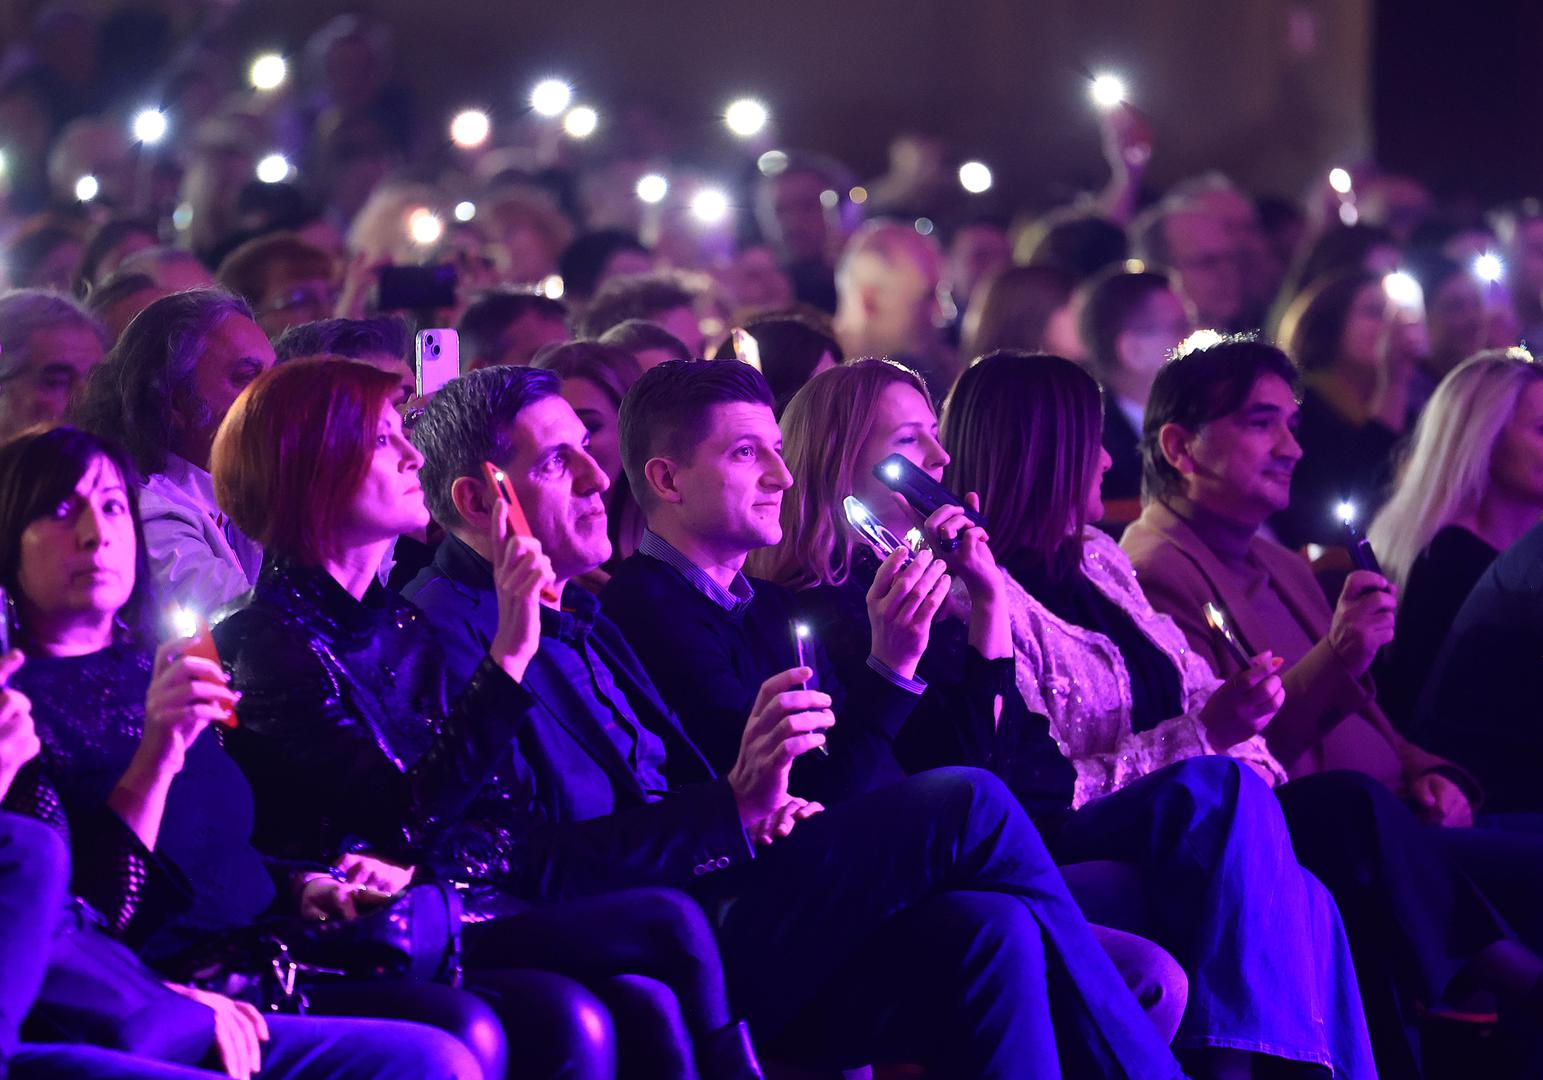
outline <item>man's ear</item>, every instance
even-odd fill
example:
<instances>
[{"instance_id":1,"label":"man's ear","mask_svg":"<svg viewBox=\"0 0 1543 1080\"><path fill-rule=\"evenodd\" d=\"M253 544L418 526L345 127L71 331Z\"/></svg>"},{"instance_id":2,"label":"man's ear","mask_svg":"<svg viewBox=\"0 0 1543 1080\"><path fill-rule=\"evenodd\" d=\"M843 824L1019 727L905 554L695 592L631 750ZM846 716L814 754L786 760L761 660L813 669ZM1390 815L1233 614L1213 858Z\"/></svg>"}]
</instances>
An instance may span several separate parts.
<instances>
[{"instance_id":1,"label":"man's ear","mask_svg":"<svg viewBox=\"0 0 1543 1080\"><path fill-rule=\"evenodd\" d=\"M1196 472L1196 464L1190 452L1190 444L1195 435L1177 423L1169 423L1162 426L1158 433L1158 445L1166 462L1181 474L1187 476Z\"/></svg>"},{"instance_id":2,"label":"man's ear","mask_svg":"<svg viewBox=\"0 0 1543 1080\"><path fill-rule=\"evenodd\" d=\"M461 476L452 483L451 499L457 513L470 530L479 535L487 532L494 501L494 497L485 480L479 477Z\"/></svg>"},{"instance_id":3,"label":"man's ear","mask_svg":"<svg viewBox=\"0 0 1543 1080\"><path fill-rule=\"evenodd\" d=\"M671 459L663 457L649 458L644 467L644 474L649 491L653 498L661 502L678 504L683 500L677 485L677 466Z\"/></svg>"}]
</instances>

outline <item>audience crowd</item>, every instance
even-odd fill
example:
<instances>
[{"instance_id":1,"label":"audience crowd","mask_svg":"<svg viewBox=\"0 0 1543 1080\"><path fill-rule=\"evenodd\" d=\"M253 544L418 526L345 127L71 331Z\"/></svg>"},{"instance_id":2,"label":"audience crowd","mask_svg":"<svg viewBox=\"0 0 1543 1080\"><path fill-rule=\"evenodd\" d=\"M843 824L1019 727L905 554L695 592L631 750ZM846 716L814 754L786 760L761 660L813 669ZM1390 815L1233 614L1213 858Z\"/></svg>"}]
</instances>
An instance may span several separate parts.
<instances>
[{"instance_id":1,"label":"audience crowd","mask_svg":"<svg viewBox=\"0 0 1543 1080\"><path fill-rule=\"evenodd\" d=\"M468 121L442 146L396 75L390 27L363 15L332 17L305 45L303 63L239 87L242 61L217 13L90 12L42 4L0 70L0 1077L514 1078L1540 1076L1543 1064L1543 371L1526 348L1543 329L1543 202L1474 210L1365 162L1291 198L1209 173L1153 190L1149 125L1124 102L1101 114L1108 185L1013 218L973 210L936 138L900 135L887 173L864 183L835 158L759 146L725 194L638 130L591 145L534 113L490 140ZM133 111L153 89L163 128Z\"/></svg>"}]
</instances>

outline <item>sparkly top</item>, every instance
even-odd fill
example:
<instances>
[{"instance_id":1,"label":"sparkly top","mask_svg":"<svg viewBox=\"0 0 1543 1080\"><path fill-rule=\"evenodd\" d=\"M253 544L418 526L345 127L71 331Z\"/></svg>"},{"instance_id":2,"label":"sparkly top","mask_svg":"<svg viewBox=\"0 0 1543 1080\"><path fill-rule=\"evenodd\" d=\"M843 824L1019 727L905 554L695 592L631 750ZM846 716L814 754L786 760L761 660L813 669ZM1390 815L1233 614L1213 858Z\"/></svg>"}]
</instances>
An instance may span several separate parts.
<instances>
[{"instance_id":1,"label":"sparkly top","mask_svg":"<svg viewBox=\"0 0 1543 1080\"><path fill-rule=\"evenodd\" d=\"M1143 634L1181 671L1183 712L1139 733L1132 730L1132 688L1125 662L1109 637L1059 619L1007 576L1010 618L1017 666L1017 683L1028 709L1049 716L1052 733L1077 772L1073 806L1116 791L1150 773L1187 758L1214 753L1198 717L1201 708L1220 683L1203 658L1195 655L1170 617L1156 613L1142 591L1127 557L1109 536L1090 526L1085 533L1082 573L1106 597L1130 615ZM1227 750L1228 755L1256 764L1279 783L1287 777L1258 736Z\"/></svg>"},{"instance_id":2,"label":"sparkly top","mask_svg":"<svg viewBox=\"0 0 1543 1080\"><path fill-rule=\"evenodd\" d=\"M243 775L224 750L216 728L207 728L187 751L183 768L171 784L157 844L150 861L147 900L129 937L150 939L144 950L151 955L176 952L207 934L249 924L272 904L276 890L263 860L250 843L253 820L252 793ZM82 657L31 657L11 682L29 697L42 749L41 759L67 810L72 831L103 830L106 801L138 748L145 721L145 701L154 656L137 648L116 645ZM116 925L120 912L103 911Z\"/></svg>"}]
</instances>

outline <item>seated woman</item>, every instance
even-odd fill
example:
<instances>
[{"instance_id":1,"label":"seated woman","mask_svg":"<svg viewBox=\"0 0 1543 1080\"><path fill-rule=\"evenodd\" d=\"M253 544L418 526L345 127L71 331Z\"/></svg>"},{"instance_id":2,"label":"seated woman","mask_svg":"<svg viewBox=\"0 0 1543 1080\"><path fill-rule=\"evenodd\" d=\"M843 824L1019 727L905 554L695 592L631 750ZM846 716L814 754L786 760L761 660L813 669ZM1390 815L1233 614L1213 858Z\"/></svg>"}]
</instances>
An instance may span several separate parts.
<instances>
[{"instance_id":1,"label":"seated woman","mask_svg":"<svg viewBox=\"0 0 1543 1080\"><path fill-rule=\"evenodd\" d=\"M160 596L209 613L248 590L255 581L263 556L260 546L234 526L216 505L208 462L213 437L227 409L245 386L275 363L275 351L242 300L215 289L199 289L160 298L138 315L92 375L70 417L73 423L122 445L138 474L149 571Z\"/></svg>"},{"instance_id":2,"label":"seated woman","mask_svg":"<svg viewBox=\"0 0 1543 1080\"><path fill-rule=\"evenodd\" d=\"M1543 514L1543 368L1519 350L1479 353L1444 377L1415 428L1412 444L1388 502L1372 522L1367 534L1384 570L1399 591L1396 631L1379 676L1379 702L1395 724L1408 732L1422 688L1464 600L1496 556L1516 542Z\"/></svg>"},{"instance_id":3,"label":"seated woman","mask_svg":"<svg viewBox=\"0 0 1543 1080\"><path fill-rule=\"evenodd\" d=\"M276 854L327 864L350 851L367 851L395 865L384 873L394 888L411 879L410 867L437 864L456 880L480 880L477 866L447 864L476 847L472 841L452 847L446 837L486 836L462 817L507 754L529 704L519 682L540 641L539 591L551 581L550 565L530 538L503 536L498 547L499 631L463 693L448 703L440 648L416 609L380 586L377 569L393 538L428 523L418 472L424 460L406 439L389 398L396 381L380 370L355 361L303 360L272 370L237 400L214 442L214 478L220 505L272 555L250 599L217 627L216 638L242 697L227 741L254 788L256 842ZM716 945L700 907L667 888L625 891L531 910L514 898L486 888L467 893L468 921L462 957L474 986L484 970L525 962L573 974L605 997L619 1026L622 1059L651 1074L672 1075L697 1066L704 1076L759 1076L742 1024L731 1023Z\"/></svg>"},{"instance_id":4,"label":"seated woman","mask_svg":"<svg viewBox=\"0 0 1543 1080\"><path fill-rule=\"evenodd\" d=\"M85 432L63 427L23 435L0 448L0 581L12 603L10 619L28 658L14 652L0 666L0 675L29 700L41 747L40 763L15 783L7 807L43 818L73 840L75 889L151 964L170 978L188 982L193 964L214 941L283 906L266 863L250 846L251 793L209 725L235 697L218 665L186 653L186 641L169 641L153 653L152 606L131 467L119 450ZM497 1022L477 1000L448 986L316 988L317 1013L421 1018L460 1036L479 1060L473 1066L464 1048L453 1053L469 1069L502 1071L506 1049ZM262 1024L255 1009L201 989L182 991L215 1010L227 1069L256 1068L248 1053ZM352 911L360 889L325 875L306 886L300 902L318 913ZM528 1004L542 1009L541 987L531 986ZM562 1019L560 998L547 1007L553 1023ZM581 1032L582 1014L570 1026Z\"/></svg>"},{"instance_id":5,"label":"seated woman","mask_svg":"<svg viewBox=\"0 0 1543 1080\"><path fill-rule=\"evenodd\" d=\"M1228 998L1238 986L1276 983L1280 1001L1320 996L1328 986L1313 961L1282 969L1278 946L1283 937L1320 936L1331 952L1339 931L1331 906L1310 895L1310 881L1295 862L1278 806L1247 766L1222 756L1180 760L1112 796L1083 780L1051 738L1043 712L1031 711L1016 683L1008 584L984 530L970 525L958 507L943 508L925 522L874 477L874 468L885 456L901 454L939 481L950 459L939 443L936 417L919 376L889 361L860 360L817 376L793 400L783 418L784 451L795 485L783 505L783 541L754 562L758 574L799 589L815 637L842 673L865 662L870 637L865 597L880 563L846 523L842 502L855 494L897 537L920 525L961 586L936 623L917 673L927 687L894 747L907 772L960 764L988 768L1002 776L1049 838L1079 903L1093 919L1148 934L1174 952L1190 977L1190 1003L1176 1041L1194 1075L1222 1075L1241 1064L1224 1048L1275 1046L1282 1057L1310 1060L1325 1048L1300 1035L1312 1025L1303 1017L1250 1011ZM1094 851L1086 837L1114 831L1130 839L1124 851ZM1245 919L1252 895L1291 897L1293 902ZM1356 1027L1346 1031L1346 1066L1357 1068ZM1134 876L1136 903L1111 897ZM1126 866L1063 864L1109 857Z\"/></svg>"}]
</instances>

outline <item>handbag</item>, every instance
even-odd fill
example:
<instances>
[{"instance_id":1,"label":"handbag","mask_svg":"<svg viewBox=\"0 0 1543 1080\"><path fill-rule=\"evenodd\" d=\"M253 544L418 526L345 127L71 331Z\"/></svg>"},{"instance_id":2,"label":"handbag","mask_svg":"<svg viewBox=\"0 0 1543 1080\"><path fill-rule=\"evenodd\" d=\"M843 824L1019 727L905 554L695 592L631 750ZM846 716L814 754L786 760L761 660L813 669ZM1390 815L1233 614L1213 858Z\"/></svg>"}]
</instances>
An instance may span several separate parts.
<instances>
[{"instance_id":1,"label":"handbag","mask_svg":"<svg viewBox=\"0 0 1543 1080\"><path fill-rule=\"evenodd\" d=\"M65 907L52 947L42 987L21 1029L26 1041L87 1044L170 1063L197 1065L207 1058L214 1045L214 1013L210 1008L173 992L133 952L102 929L98 915L78 899Z\"/></svg>"}]
</instances>

